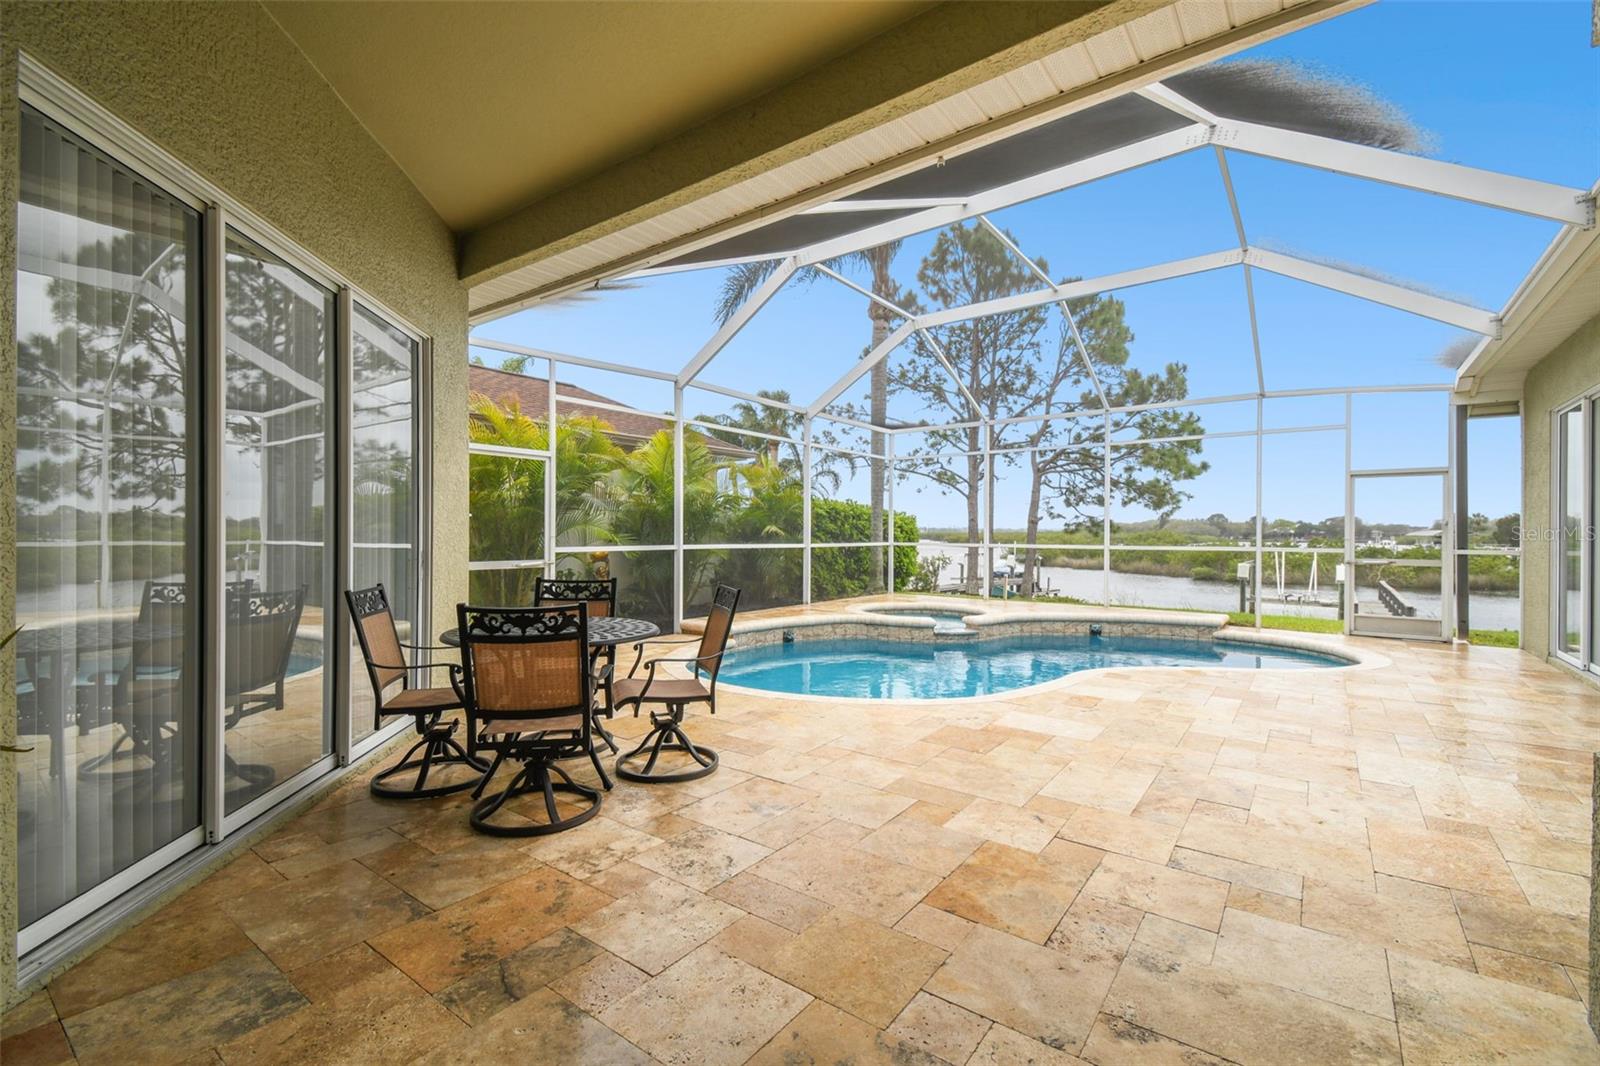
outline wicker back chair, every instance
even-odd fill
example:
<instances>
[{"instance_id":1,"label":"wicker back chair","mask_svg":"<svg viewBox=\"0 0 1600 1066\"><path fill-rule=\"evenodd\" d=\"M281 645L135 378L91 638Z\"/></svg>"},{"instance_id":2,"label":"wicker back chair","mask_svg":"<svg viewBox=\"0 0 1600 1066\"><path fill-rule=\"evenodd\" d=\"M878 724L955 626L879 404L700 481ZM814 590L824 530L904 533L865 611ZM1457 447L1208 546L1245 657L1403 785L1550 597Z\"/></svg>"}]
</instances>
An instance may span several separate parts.
<instances>
[{"instance_id":1,"label":"wicker back chair","mask_svg":"<svg viewBox=\"0 0 1600 1066\"><path fill-rule=\"evenodd\" d=\"M535 582L534 607L555 606L576 603L586 604L588 620L616 616L617 579L573 578L552 578L538 577ZM596 703L595 732L614 754L618 750L614 739L599 719L600 714L609 719L614 713L614 696L612 682L614 675L615 647L608 645L602 648L592 649L593 666L596 677L596 690L605 697Z\"/></svg>"},{"instance_id":2,"label":"wicker back chair","mask_svg":"<svg viewBox=\"0 0 1600 1066\"><path fill-rule=\"evenodd\" d=\"M591 713L595 680L588 646L586 605L582 603L540 608L457 607L462 666L456 684L467 715L469 753L492 755L493 761L475 791L470 823L481 832L507 836L541 836L577 826L593 817L601 809L601 791L576 782L558 763L562 759L588 755L606 788L611 788L594 747ZM489 820L509 799L526 794L542 794L548 821L517 825L495 824ZM522 767L501 792L482 796L503 761L522 762ZM557 791L577 796L583 808L565 815L557 806Z\"/></svg>"},{"instance_id":3,"label":"wicker back chair","mask_svg":"<svg viewBox=\"0 0 1600 1066\"><path fill-rule=\"evenodd\" d=\"M375 775L369 784L371 793L380 797L406 799L445 795L472 788L487 766L471 757L453 737L461 723L457 718L443 719L446 712L462 707L454 685L442 687L412 687L412 674L442 666L455 673L460 667L452 663L407 662L406 651L444 650L439 646L403 644L383 584L368 588L345 591L346 602L373 690L375 703L374 726L380 729L388 717L411 715L418 739L396 764ZM466 776L453 772L454 767L465 767ZM430 774L436 783L429 787Z\"/></svg>"},{"instance_id":4,"label":"wicker back chair","mask_svg":"<svg viewBox=\"0 0 1600 1066\"><path fill-rule=\"evenodd\" d=\"M627 678L618 679L614 685L616 708L633 705L636 717L641 708L650 708L652 729L634 750L618 758L615 771L624 779L645 782L680 782L707 776L715 771L720 760L715 751L692 742L681 727L685 709L691 703L707 703L710 713L715 714L716 682L735 616L741 590L727 586L718 586L694 656L683 658L662 657L643 664L645 646L660 643L693 644L695 638L656 638L635 643L636 660ZM693 763L678 771L656 771L662 751L686 753ZM692 677L678 679L658 674L658 669L669 662L691 667ZM641 757L647 760L641 769L629 765ZM648 666L646 675L639 676L640 665Z\"/></svg>"}]
</instances>

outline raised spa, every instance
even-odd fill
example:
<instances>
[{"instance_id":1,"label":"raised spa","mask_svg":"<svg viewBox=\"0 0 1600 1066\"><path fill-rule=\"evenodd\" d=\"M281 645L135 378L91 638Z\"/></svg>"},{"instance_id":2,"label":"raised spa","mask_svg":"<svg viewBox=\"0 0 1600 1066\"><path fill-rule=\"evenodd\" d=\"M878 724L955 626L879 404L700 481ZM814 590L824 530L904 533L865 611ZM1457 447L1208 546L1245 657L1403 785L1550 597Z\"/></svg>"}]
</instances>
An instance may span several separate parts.
<instances>
[{"instance_id":1,"label":"raised spa","mask_svg":"<svg viewBox=\"0 0 1600 1066\"><path fill-rule=\"evenodd\" d=\"M780 693L835 697L894 699L944 699L995 694L1044 683L1078 671L1112 667L1198 667L1301 669L1349 666L1351 661L1331 655L1233 641L1132 636L1022 635L944 643L900 641L889 639L838 639L806 640L802 639L736 648L724 663L718 680L735 685Z\"/></svg>"}]
</instances>

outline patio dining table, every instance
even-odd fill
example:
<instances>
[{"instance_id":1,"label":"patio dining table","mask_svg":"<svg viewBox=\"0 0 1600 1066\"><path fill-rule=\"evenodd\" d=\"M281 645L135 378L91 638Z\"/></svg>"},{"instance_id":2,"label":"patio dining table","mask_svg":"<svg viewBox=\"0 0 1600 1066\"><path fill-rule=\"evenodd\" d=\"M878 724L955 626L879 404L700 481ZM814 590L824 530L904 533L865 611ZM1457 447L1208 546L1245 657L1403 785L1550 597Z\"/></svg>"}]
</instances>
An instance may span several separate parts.
<instances>
[{"instance_id":1,"label":"patio dining table","mask_svg":"<svg viewBox=\"0 0 1600 1066\"><path fill-rule=\"evenodd\" d=\"M648 639L660 635L661 631L659 625L645 619L613 616L588 619L587 625L588 644L595 647L613 647L630 642ZM442 632L439 637L440 643L449 646L460 646L460 635L455 627Z\"/></svg>"}]
</instances>

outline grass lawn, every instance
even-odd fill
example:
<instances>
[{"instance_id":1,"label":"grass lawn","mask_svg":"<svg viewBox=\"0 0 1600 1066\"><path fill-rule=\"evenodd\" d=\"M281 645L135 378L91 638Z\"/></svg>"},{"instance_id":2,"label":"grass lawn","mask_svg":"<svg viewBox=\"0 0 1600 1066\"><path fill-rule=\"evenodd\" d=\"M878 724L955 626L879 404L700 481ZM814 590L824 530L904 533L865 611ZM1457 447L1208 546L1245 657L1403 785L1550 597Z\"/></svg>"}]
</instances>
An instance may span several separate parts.
<instances>
[{"instance_id":1,"label":"grass lawn","mask_svg":"<svg viewBox=\"0 0 1600 1066\"><path fill-rule=\"evenodd\" d=\"M1338 634L1343 632L1343 624L1340 620L1284 615L1262 614L1261 624L1263 628L1303 632ZM1255 623L1254 613L1248 612L1235 612L1228 612L1229 621L1232 625L1253 627Z\"/></svg>"},{"instance_id":2,"label":"grass lawn","mask_svg":"<svg viewBox=\"0 0 1600 1066\"><path fill-rule=\"evenodd\" d=\"M1520 647L1519 630L1469 630L1468 639L1470 644L1496 647L1515 648Z\"/></svg>"}]
</instances>

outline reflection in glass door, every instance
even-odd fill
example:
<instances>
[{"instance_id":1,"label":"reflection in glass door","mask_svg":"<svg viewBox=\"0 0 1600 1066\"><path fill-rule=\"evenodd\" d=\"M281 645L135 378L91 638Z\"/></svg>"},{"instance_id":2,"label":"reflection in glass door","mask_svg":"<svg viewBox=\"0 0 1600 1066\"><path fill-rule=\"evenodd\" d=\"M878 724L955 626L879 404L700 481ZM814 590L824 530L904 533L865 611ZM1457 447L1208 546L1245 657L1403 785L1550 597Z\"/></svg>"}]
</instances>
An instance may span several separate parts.
<instances>
[{"instance_id":1,"label":"reflection in glass door","mask_svg":"<svg viewBox=\"0 0 1600 1066\"><path fill-rule=\"evenodd\" d=\"M1555 581L1555 633L1553 643L1557 652L1581 661L1585 621L1585 536L1586 434L1584 405L1580 404L1558 415L1556 439L1557 528L1554 547Z\"/></svg>"},{"instance_id":2,"label":"reflection in glass door","mask_svg":"<svg viewBox=\"0 0 1600 1066\"><path fill-rule=\"evenodd\" d=\"M416 631L421 615L418 503L416 493L416 431L414 387L419 345L415 339L357 302L352 313L351 380L352 384L351 473L351 587L361 589L380 583L385 586L403 642L428 645L430 634ZM349 648L352 741L361 741L376 731L374 696L352 629L345 635ZM442 676L426 683L444 684Z\"/></svg>"},{"instance_id":3,"label":"reflection in glass door","mask_svg":"<svg viewBox=\"0 0 1600 1066\"><path fill-rule=\"evenodd\" d=\"M20 753L16 756L19 917L25 951L46 917L70 903L94 904L94 890L123 870L199 841L198 598L187 594L198 574L198 460L191 428L198 419L199 214L29 108L21 108L20 193L17 211L17 578L16 699Z\"/></svg>"},{"instance_id":4,"label":"reflection in glass door","mask_svg":"<svg viewBox=\"0 0 1600 1066\"><path fill-rule=\"evenodd\" d=\"M1447 471L1442 469L1351 472L1349 495L1352 532L1346 550L1349 631L1353 634L1443 640L1450 638L1452 613L1452 569L1443 565L1451 550Z\"/></svg>"},{"instance_id":5,"label":"reflection in glass door","mask_svg":"<svg viewBox=\"0 0 1600 1066\"><path fill-rule=\"evenodd\" d=\"M231 814L332 753L333 701L325 665L329 649L323 623L331 593L333 556L327 549L333 480L328 469L328 396L334 357L335 294L257 244L229 230L225 255L226 360L223 474L226 587L224 597L224 648L225 810Z\"/></svg>"}]
</instances>

